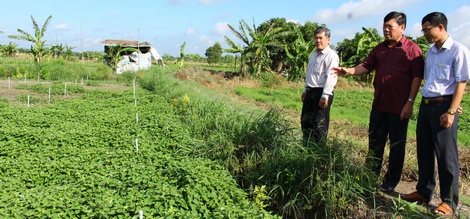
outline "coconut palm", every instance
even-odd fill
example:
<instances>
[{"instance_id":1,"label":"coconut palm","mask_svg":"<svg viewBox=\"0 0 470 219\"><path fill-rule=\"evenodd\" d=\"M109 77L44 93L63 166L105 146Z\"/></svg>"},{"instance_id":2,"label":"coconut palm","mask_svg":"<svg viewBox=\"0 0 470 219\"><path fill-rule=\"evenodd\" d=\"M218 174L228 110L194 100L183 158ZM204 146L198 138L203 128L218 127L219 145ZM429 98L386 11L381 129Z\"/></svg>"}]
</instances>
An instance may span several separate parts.
<instances>
[{"instance_id":1,"label":"coconut palm","mask_svg":"<svg viewBox=\"0 0 470 219\"><path fill-rule=\"evenodd\" d=\"M43 56L47 51L45 44L46 41L43 41L42 38L43 38L48 25L52 17L52 15L50 15L47 19L45 23L43 24L42 28L39 28L39 26L33 16L31 16L31 19L33 23L34 32L35 30L34 36L21 29L18 28L19 35L8 35L8 37L13 39L30 41L31 42L35 45L31 46L31 50L34 56L35 62L39 63Z\"/></svg>"}]
</instances>

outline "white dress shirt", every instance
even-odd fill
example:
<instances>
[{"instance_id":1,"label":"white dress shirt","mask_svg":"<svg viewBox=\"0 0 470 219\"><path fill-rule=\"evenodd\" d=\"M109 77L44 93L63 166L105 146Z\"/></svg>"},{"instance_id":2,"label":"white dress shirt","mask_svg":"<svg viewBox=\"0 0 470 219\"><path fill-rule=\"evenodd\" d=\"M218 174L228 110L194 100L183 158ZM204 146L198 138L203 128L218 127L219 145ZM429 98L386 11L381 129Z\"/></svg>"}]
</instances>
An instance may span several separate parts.
<instances>
[{"instance_id":1,"label":"white dress shirt","mask_svg":"<svg viewBox=\"0 0 470 219\"><path fill-rule=\"evenodd\" d=\"M315 50L312 54L308 63L307 70L306 81L304 91L305 93L307 87L318 88L323 88L322 98L328 99L328 95L333 95L333 90L338 78L336 74L332 73L332 67L338 67L339 63L339 57L335 51L328 46L324 50L320 51Z\"/></svg>"}]
</instances>

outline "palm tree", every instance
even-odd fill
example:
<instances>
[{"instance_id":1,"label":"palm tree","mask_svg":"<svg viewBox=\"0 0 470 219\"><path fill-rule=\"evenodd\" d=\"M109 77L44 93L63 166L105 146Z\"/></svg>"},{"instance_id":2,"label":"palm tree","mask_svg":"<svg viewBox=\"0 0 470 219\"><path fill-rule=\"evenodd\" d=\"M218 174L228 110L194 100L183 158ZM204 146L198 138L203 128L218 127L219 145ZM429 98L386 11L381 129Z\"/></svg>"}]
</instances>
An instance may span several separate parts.
<instances>
[{"instance_id":1,"label":"palm tree","mask_svg":"<svg viewBox=\"0 0 470 219\"><path fill-rule=\"evenodd\" d=\"M8 35L8 37L13 39L30 41L31 42L35 45L31 46L31 50L34 56L35 62L39 63L43 56L47 51L45 47L45 41L41 40L44 36L47 27L52 17L52 15L50 15L47 19L45 23L43 24L42 28L39 28L39 26L33 16L31 16L31 19L33 23L33 27L35 32L34 36L21 29L17 29L20 34L21 35Z\"/></svg>"}]
</instances>

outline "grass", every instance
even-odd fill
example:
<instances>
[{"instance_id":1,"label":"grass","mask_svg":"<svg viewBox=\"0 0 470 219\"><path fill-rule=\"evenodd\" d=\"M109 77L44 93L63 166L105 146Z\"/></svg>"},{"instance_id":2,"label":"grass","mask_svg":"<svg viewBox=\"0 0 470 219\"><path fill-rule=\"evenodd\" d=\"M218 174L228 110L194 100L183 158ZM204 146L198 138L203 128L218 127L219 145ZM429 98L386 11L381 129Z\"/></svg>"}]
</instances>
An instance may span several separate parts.
<instances>
[{"instance_id":1,"label":"grass","mask_svg":"<svg viewBox=\"0 0 470 219\"><path fill-rule=\"evenodd\" d=\"M369 122L369 116L373 95L373 89L349 90L337 90L335 92L335 97L331 111L331 120L346 120L358 126L367 127ZM300 96L303 91L301 86L294 88L287 88L251 87L240 86L235 88L234 92L238 95L242 96L246 98L287 109L290 109L300 113L302 105L300 101ZM459 127L458 144L470 148L470 117L465 113L460 116ZM408 127L408 135L411 139L415 138L416 122L419 109L419 104L422 96L418 95L414 108L414 112ZM465 111L470 108L470 95L464 95L464 98L461 104Z\"/></svg>"},{"instance_id":2,"label":"grass","mask_svg":"<svg viewBox=\"0 0 470 219\"><path fill-rule=\"evenodd\" d=\"M194 138L200 139L205 143L198 146L194 151L195 156L202 156L215 160L226 167L232 174L240 186L246 190L254 200L259 202L259 188L265 188L261 205L268 205L269 210L288 218L297 217L320 217L339 218L343 216L349 207L365 202L366 188L372 188L371 184L374 180L363 167L355 165L356 161L349 156L356 147L351 147L347 150L339 150L348 142L336 142L327 147L317 147L313 145L309 148L303 147L297 134L297 130L294 124L284 116L282 112L275 107L265 111L255 107L254 111L244 105L234 105L227 97L215 94L211 91L195 84L191 80L179 81L170 75L160 74L146 79L155 81L154 88L150 88L154 93L165 96L176 109L181 121Z\"/></svg>"}]
</instances>

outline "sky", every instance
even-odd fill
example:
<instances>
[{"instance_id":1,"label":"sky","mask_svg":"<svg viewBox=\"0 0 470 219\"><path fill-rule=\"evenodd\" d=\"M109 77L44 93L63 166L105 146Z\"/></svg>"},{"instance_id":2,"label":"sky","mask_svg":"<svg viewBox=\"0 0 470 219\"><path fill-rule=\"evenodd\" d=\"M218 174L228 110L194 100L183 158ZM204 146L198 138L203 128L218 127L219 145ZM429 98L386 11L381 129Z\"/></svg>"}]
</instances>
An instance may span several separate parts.
<instances>
[{"instance_id":1,"label":"sky","mask_svg":"<svg viewBox=\"0 0 470 219\"><path fill-rule=\"evenodd\" d=\"M167 54L178 58L181 46L186 41L185 54L198 54L203 56L207 48L218 42L225 48L229 46L224 41L224 35L239 43L226 25L229 24L237 29L241 20L245 20L248 24L257 26L273 18L284 18L288 21L303 24L308 21L326 25L331 31L331 44L335 45L345 39L352 39L357 32L362 33L362 27L375 28L381 33L384 16L392 11L404 12L407 16L407 27L404 34L414 37L421 36L421 20L426 14L436 11L445 13L448 19L448 31L451 37L470 48L470 0L351 0L347 1L337 0L171 0L65 0L46 0L42 1L30 0L4 0L0 11L0 44L17 43L19 48L30 48L33 43L8 38L7 35L19 35L17 28L33 35L32 15L41 28L48 17L52 16L43 38L50 45L61 44L74 47L74 52L97 51L104 51L102 41L107 39L124 40L136 40L150 43L162 55Z\"/></svg>"}]
</instances>

